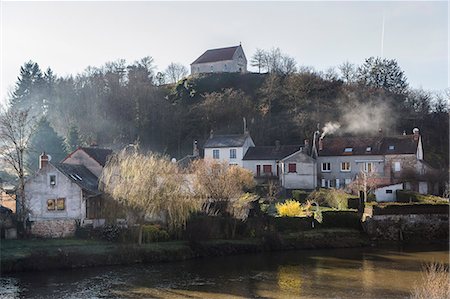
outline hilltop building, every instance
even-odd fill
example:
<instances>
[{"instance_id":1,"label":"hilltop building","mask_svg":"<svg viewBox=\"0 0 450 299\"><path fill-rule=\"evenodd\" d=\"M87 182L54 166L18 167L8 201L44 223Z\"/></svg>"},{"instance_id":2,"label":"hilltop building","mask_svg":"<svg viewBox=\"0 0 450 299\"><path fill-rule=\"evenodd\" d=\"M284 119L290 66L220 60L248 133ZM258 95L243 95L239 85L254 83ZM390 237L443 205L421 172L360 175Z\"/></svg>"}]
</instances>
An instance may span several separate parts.
<instances>
[{"instance_id":1,"label":"hilltop building","mask_svg":"<svg viewBox=\"0 0 450 299\"><path fill-rule=\"evenodd\" d=\"M210 49L205 52L199 57L191 64L191 75L197 74L208 73L243 73L247 72L247 60L241 45L237 46L229 47L224 48Z\"/></svg>"}]
</instances>

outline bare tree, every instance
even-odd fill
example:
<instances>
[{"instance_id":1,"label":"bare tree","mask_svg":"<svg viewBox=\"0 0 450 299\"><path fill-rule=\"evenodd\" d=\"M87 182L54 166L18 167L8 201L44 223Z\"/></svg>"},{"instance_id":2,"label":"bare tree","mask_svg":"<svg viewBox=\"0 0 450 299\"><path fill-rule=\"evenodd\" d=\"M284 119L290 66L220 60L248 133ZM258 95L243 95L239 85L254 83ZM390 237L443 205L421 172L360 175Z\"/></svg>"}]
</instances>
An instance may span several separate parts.
<instances>
[{"instance_id":1,"label":"bare tree","mask_svg":"<svg viewBox=\"0 0 450 299\"><path fill-rule=\"evenodd\" d=\"M142 227L147 217L158 217L163 218L172 232L176 232L185 227L186 222L191 213L200 209L200 202L196 198L190 187L187 177L180 172L176 164L161 156L154 154L141 154L136 147L134 150L124 150L110 159L103 171L101 179L103 190L115 200L124 206L128 208L128 214L139 226L139 236L138 243L141 244L142 240Z\"/></svg>"},{"instance_id":2,"label":"bare tree","mask_svg":"<svg viewBox=\"0 0 450 299\"><path fill-rule=\"evenodd\" d=\"M168 79L169 83L175 83L177 82L188 75L188 71L186 67L183 65L179 63L172 63L165 69L165 74Z\"/></svg>"},{"instance_id":3,"label":"bare tree","mask_svg":"<svg viewBox=\"0 0 450 299\"><path fill-rule=\"evenodd\" d=\"M259 68L258 69L258 73L262 73L260 72L265 69L267 70L267 52L263 50L258 48L253 56L252 55L251 62L251 66Z\"/></svg>"},{"instance_id":4,"label":"bare tree","mask_svg":"<svg viewBox=\"0 0 450 299\"><path fill-rule=\"evenodd\" d=\"M349 184L348 189L352 190L355 193L363 192L363 203L366 203L368 198L368 194L376 189L380 184L380 180L375 170L375 169L366 170L362 169L361 170L354 180Z\"/></svg>"},{"instance_id":5,"label":"bare tree","mask_svg":"<svg viewBox=\"0 0 450 299\"><path fill-rule=\"evenodd\" d=\"M347 61L338 66L338 68L340 72L341 77L344 82L348 84L355 82L357 78L357 70L355 65Z\"/></svg>"},{"instance_id":6,"label":"bare tree","mask_svg":"<svg viewBox=\"0 0 450 299\"><path fill-rule=\"evenodd\" d=\"M26 170L25 161L25 157L29 150L30 144L30 140L33 134L35 127L35 120L29 114L29 110L18 110L11 108L0 113L0 154L4 162L10 167L12 171L18 179L17 198L19 202L18 211L18 218L22 221L25 229L25 222L28 211L24 190Z\"/></svg>"},{"instance_id":7,"label":"bare tree","mask_svg":"<svg viewBox=\"0 0 450 299\"><path fill-rule=\"evenodd\" d=\"M250 171L238 166L230 165L226 162L221 162L213 160L197 160L192 165L192 172L194 176L194 188L199 197L203 198L205 211L210 214L214 214L229 215L234 219L233 226L231 230L231 237L234 238L237 224L237 220L246 221L250 208L250 203L256 199L256 196L245 191L247 191L255 186L253 175Z\"/></svg>"}]
</instances>

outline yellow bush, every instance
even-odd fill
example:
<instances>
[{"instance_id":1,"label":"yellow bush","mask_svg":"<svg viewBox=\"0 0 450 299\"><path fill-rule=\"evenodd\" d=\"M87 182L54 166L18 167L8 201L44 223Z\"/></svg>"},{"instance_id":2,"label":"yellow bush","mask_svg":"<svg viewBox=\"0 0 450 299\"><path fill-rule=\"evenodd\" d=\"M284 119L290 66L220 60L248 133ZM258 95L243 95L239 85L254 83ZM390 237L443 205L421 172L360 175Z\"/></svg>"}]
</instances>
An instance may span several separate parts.
<instances>
[{"instance_id":1,"label":"yellow bush","mask_svg":"<svg viewBox=\"0 0 450 299\"><path fill-rule=\"evenodd\" d=\"M304 216L305 212L300 203L294 200L286 200L286 202L284 203L276 203L275 206L278 214L283 217L285 216L288 217L293 217Z\"/></svg>"}]
</instances>

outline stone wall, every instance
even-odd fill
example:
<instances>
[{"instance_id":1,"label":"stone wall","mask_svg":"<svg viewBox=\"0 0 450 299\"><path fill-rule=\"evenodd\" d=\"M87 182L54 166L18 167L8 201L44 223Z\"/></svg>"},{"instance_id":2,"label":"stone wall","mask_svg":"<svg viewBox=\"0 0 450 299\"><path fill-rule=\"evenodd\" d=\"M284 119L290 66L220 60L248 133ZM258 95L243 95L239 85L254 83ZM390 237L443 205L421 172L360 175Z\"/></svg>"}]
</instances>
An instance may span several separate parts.
<instances>
[{"instance_id":1,"label":"stone wall","mask_svg":"<svg viewBox=\"0 0 450 299\"><path fill-rule=\"evenodd\" d=\"M387 240L414 242L416 243L434 241L444 241L449 239L449 214L406 214L404 215L374 215L371 217L367 217L364 223L365 228L371 239L380 241Z\"/></svg>"},{"instance_id":2,"label":"stone wall","mask_svg":"<svg viewBox=\"0 0 450 299\"><path fill-rule=\"evenodd\" d=\"M76 229L76 220L71 219L67 220L46 220L36 221L32 222L31 227L31 234L34 236L48 238L61 238L74 236Z\"/></svg>"}]
</instances>

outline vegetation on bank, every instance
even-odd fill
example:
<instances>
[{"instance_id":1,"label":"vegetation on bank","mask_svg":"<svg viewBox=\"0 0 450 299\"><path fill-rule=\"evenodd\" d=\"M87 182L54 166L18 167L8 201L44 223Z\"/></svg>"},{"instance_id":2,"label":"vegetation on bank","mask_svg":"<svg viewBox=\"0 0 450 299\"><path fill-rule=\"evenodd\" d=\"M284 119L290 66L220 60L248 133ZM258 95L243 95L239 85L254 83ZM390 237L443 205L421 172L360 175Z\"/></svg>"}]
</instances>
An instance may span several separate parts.
<instances>
[{"instance_id":1,"label":"vegetation on bank","mask_svg":"<svg viewBox=\"0 0 450 299\"><path fill-rule=\"evenodd\" d=\"M411 297L413 299L435 299L450 298L450 283L449 268L448 264L436 263L432 263L424 266L422 272L422 276L420 281L416 282Z\"/></svg>"}]
</instances>

